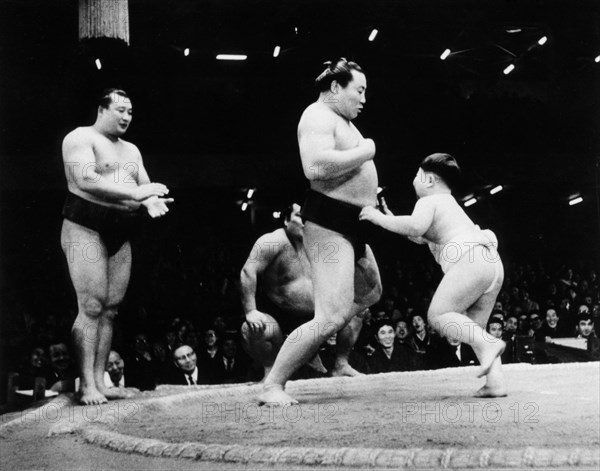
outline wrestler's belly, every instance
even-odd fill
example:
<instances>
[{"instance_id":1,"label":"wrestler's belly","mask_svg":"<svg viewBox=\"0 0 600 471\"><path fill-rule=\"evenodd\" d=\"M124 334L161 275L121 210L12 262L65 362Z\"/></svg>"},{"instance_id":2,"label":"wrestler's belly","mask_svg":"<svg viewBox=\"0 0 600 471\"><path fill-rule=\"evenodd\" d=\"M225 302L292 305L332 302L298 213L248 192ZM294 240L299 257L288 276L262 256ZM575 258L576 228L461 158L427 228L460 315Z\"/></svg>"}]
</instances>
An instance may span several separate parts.
<instances>
[{"instance_id":1,"label":"wrestler's belly","mask_svg":"<svg viewBox=\"0 0 600 471\"><path fill-rule=\"evenodd\" d=\"M267 294L270 300L280 309L293 315L303 316L310 315L314 312L314 304L312 282L308 279L305 278L284 284L268 291Z\"/></svg>"},{"instance_id":2,"label":"wrestler's belly","mask_svg":"<svg viewBox=\"0 0 600 471\"><path fill-rule=\"evenodd\" d=\"M311 183L311 188L332 198L352 204L359 207L370 206L376 205L377 201L377 196L378 178L376 169L373 161L367 161L356 171L350 172L340 177L329 180L313 180Z\"/></svg>"}]
</instances>

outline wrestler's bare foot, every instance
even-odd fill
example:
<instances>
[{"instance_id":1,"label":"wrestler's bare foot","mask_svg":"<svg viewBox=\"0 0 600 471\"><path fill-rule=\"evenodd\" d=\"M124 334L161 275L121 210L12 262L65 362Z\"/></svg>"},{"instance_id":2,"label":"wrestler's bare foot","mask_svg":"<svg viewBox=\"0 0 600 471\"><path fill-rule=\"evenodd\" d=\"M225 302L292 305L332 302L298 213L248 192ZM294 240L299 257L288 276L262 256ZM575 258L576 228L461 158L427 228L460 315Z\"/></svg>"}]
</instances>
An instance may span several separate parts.
<instances>
[{"instance_id":1,"label":"wrestler's bare foot","mask_svg":"<svg viewBox=\"0 0 600 471\"><path fill-rule=\"evenodd\" d=\"M278 384L269 384L264 386L263 392L257 396L257 398L259 405L269 404L273 404L283 406L294 404L298 404L298 401L290 396L284 391L282 386Z\"/></svg>"},{"instance_id":2,"label":"wrestler's bare foot","mask_svg":"<svg viewBox=\"0 0 600 471\"><path fill-rule=\"evenodd\" d=\"M506 386L501 385L495 386L490 386L486 384L475 393L474 397L484 398L507 397L507 391Z\"/></svg>"},{"instance_id":3,"label":"wrestler's bare foot","mask_svg":"<svg viewBox=\"0 0 600 471\"><path fill-rule=\"evenodd\" d=\"M486 379L486 384L475 393L475 397L503 397L507 396L507 387L505 378L502 369L501 359L497 357L492 364Z\"/></svg>"},{"instance_id":4,"label":"wrestler's bare foot","mask_svg":"<svg viewBox=\"0 0 600 471\"><path fill-rule=\"evenodd\" d=\"M328 372L328 371L323 364L319 354L317 353L307 364L307 366L320 373L325 374Z\"/></svg>"},{"instance_id":5,"label":"wrestler's bare foot","mask_svg":"<svg viewBox=\"0 0 600 471\"><path fill-rule=\"evenodd\" d=\"M344 376L348 377L363 376L363 374L353 368L347 363L343 364L336 364L331 372L331 377L340 377Z\"/></svg>"},{"instance_id":6,"label":"wrestler's bare foot","mask_svg":"<svg viewBox=\"0 0 600 471\"><path fill-rule=\"evenodd\" d=\"M87 388L81 387L77 394L79 403L83 405L96 405L103 404L108 402L106 397L102 394L95 388L85 387Z\"/></svg>"},{"instance_id":7,"label":"wrestler's bare foot","mask_svg":"<svg viewBox=\"0 0 600 471\"><path fill-rule=\"evenodd\" d=\"M498 340L490 343L486 343L484 350L480 353L479 359L481 367L477 377L482 377L487 375L492 367L495 360L501 356L504 351L506 346L505 342L501 340Z\"/></svg>"},{"instance_id":8,"label":"wrestler's bare foot","mask_svg":"<svg viewBox=\"0 0 600 471\"><path fill-rule=\"evenodd\" d=\"M134 397L141 392L135 388L128 388L116 387L114 388L98 388L99 392L105 396L108 400L119 399L126 399Z\"/></svg>"}]
</instances>

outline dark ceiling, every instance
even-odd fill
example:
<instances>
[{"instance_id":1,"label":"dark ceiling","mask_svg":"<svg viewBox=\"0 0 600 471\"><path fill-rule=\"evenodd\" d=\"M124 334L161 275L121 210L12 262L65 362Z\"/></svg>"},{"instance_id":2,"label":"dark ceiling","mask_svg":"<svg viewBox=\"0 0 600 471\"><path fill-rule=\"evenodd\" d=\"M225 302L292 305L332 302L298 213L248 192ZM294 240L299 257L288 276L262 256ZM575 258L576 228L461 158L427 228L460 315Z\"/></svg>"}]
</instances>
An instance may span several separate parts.
<instances>
[{"instance_id":1,"label":"dark ceiling","mask_svg":"<svg viewBox=\"0 0 600 471\"><path fill-rule=\"evenodd\" d=\"M78 41L77 1L0 0L2 74L1 81L3 168L2 185L37 185L40 174L48 175L43 184L51 189L64 187L60 166L60 140L72 127L93 122L92 96L106 86L126 87L133 99L136 116L128 137L140 147L153 174L181 189L257 186L268 204L306 186L297 154L296 125L302 110L317 97L311 83L322 70L322 62L342 55L360 62L368 77L367 108L355 124L378 144L377 161L382 184L399 199L411 196L410 181L420 159L433 151L453 152L466 171L469 191L481 192L498 182L512 188L515 203L524 195L543 204L550 188L557 203L577 192L594 195L596 156L600 155L600 65L593 61L600 53L600 3L596 0L438 0L370 1L129 0L130 47L113 40ZM248 53L247 62L226 63L215 60L216 53ZM456 52L443 62L439 56L447 47ZM501 72L512 62L517 67L508 77ZM374 42L366 40L374 27L380 31ZM272 58L273 46L281 45L281 56ZM104 65L99 72L93 63L99 57ZM549 38L544 46L536 44L543 35Z\"/></svg>"}]
</instances>

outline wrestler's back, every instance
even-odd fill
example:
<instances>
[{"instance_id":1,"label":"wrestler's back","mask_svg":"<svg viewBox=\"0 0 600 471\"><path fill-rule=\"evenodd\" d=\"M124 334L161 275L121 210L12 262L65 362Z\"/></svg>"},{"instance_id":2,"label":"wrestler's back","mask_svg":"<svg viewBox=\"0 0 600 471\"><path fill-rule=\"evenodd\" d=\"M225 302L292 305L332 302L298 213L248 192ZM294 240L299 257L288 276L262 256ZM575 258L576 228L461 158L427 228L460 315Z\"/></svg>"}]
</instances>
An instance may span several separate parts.
<instances>
[{"instance_id":1,"label":"wrestler's back","mask_svg":"<svg viewBox=\"0 0 600 471\"><path fill-rule=\"evenodd\" d=\"M310 182L311 188L332 198L361 207L377 204L377 194L378 178L376 168L373 160L369 160L341 176L329 179L315 179ZM335 124L332 130L335 143L334 150L347 150L358 146L359 142L363 137L355 126L321 104L313 103L306 109L301 118L298 131L300 136L303 130L303 122L318 114L325 113L334 117Z\"/></svg>"},{"instance_id":2,"label":"wrestler's back","mask_svg":"<svg viewBox=\"0 0 600 471\"><path fill-rule=\"evenodd\" d=\"M77 184L74 174L75 171L81 176L92 178L92 168L87 164L82 165L77 161L71 158L68 149L81 149L86 150L91 149L95 159L95 169L98 174L123 187L138 187L137 176L140 165L139 152L136 146L121 139L112 141L91 127L78 127L66 136L63 142L63 158L69 191L89 201L105 206L121 209L128 209L136 210L140 204L132 200L117 202L109 202L89 192L82 190Z\"/></svg>"},{"instance_id":3,"label":"wrestler's back","mask_svg":"<svg viewBox=\"0 0 600 471\"><path fill-rule=\"evenodd\" d=\"M288 239L283 229L277 229L278 243L277 248L278 254L262 275L263 290L272 302L283 310L292 314L310 314L314 311L313 288L310 273L310 266L305 251L301 249L297 251Z\"/></svg>"},{"instance_id":4,"label":"wrestler's back","mask_svg":"<svg viewBox=\"0 0 600 471\"><path fill-rule=\"evenodd\" d=\"M453 240L457 237L464 237L465 234L476 233L478 229L473 222L459 205L451 194L444 193L426 196L434 205L434 217L431 225L423 237L434 244L443 245Z\"/></svg>"}]
</instances>

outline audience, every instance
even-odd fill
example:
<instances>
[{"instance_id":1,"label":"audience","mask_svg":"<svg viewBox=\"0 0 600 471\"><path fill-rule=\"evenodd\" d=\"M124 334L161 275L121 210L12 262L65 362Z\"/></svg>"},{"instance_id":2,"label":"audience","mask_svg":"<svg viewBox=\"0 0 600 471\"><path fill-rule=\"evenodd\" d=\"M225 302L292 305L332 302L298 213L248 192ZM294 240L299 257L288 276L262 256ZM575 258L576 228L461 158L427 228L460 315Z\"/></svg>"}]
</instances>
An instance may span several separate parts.
<instances>
[{"instance_id":1,"label":"audience","mask_svg":"<svg viewBox=\"0 0 600 471\"><path fill-rule=\"evenodd\" d=\"M213 263L197 269L205 281L197 292L192 289L196 308L190 309L178 297L176 312L190 312L189 320L170 312L148 324L148 318L120 316L114 348L125 353L123 360L117 351L111 351L106 369L106 385L112 387L132 387L149 391L160 383L185 385L245 382L254 378L249 360L240 347L237 333L228 331L228 326L239 325L240 309L235 309L235 266L224 251L220 251ZM591 359L598 357L600 318L599 280L595 271L575 266L550 267L507 264L504 287L497 299L487 329L490 334L507 342L502 362L527 361L538 362L551 361L544 356L543 344L557 338L574 337L586 339ZM381 301L366 311L361 332L350 357L352 365L361 372L372 373L407 371L476 364L476 357L466 347L431 334L425 315L434 289L439 279L439 269L431 263L412 264L378 259L385 293ZM76 372L67 344L59 339L67 335L71 313L38 318L23 311L22 322L11 326L10 339L5 341L17 354L8 366L19 373L18 388L33 389L36 378L45 378L46 388L61 392L73 391ZM336 346L326 343L319 352L326 367L330 350ZM297 377L314 377L314 371L305 367ZM141 324L148 333L127 328ZM536 353L528 356L521 350L524 345Z\"/></svg>"}]
</instances>

